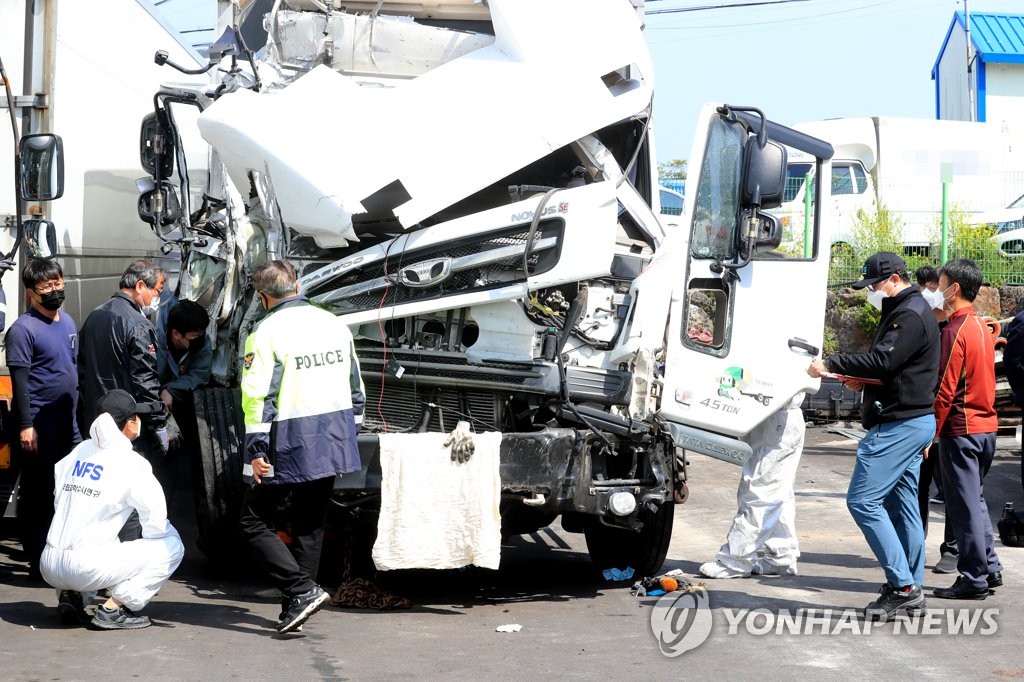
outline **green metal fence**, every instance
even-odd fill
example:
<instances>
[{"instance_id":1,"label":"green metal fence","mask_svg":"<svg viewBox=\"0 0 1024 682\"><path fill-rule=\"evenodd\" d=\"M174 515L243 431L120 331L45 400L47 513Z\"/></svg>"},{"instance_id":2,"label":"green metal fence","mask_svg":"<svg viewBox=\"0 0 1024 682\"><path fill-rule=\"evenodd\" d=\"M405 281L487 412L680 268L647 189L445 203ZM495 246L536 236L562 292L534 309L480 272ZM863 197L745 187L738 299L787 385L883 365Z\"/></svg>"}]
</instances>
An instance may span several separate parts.
<instances>
[{"instance_id":1,"label":"green metal fence","mask_svg":"<svg viewBox=\"0 0 1024 682\"><path fill-rule=\"evenodd\" d=\"M1005 173L954 179L946 182L925 180L877 186L877 193L856 183L844 184L833 178L832 196L834 216L829 286L840 286L859 279L864 260L873 253L884 250L901 253L912 271L926 263L938 267L949 259L968 258L978 263L988 284L999 286L1006 284L1024 285L1024 173ZM782 220L785 232L799 242L805 232L809 238L815 210L814 202L801 187L814 187L809 178L788 178L785 204L772 212ZM876 196L890 198L890 204L877 200Z\"/></svg>"}]
</instances>

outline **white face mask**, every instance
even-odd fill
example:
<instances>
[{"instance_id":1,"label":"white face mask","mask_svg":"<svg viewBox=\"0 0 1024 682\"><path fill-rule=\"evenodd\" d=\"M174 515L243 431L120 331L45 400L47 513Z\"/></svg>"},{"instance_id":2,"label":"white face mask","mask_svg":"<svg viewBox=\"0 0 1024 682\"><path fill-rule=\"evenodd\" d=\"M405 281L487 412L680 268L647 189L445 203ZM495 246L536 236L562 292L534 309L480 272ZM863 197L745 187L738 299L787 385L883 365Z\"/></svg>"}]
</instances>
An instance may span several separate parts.
<instances>
[{"instance_id":1,"label":"white face mask","mask_svg":"<svg viewBox=\"0 0 1024 682\"><path fill-rule=\"evenodd\" d=\"M943 293L937 290L934 291L926 289L921 292L925 299L933 309L940 309L944 306L945 300Z\"/></svg>"},{"instance_id":2,"label":"white face mask","mask_svg":"<svg viewBox=\"0 0 1024 682\"><path fill-rule=\"evenodd\" d=\"M867 292L867 301L873 306L881 312L883 301L887 298L886 294L879 290L874 291Z\"/></svg>"},{"instance_id":3,"label":"white face mask","mask_svg":"<svg viewBox=\"0 0 1024 682\"><path fill-rule=\"evenodd\" d=\"M149 305L143 307L142 312L148 316L156 313L160 306L160 297L158 296L154 296Z\"/></svg>"}]
</instances>

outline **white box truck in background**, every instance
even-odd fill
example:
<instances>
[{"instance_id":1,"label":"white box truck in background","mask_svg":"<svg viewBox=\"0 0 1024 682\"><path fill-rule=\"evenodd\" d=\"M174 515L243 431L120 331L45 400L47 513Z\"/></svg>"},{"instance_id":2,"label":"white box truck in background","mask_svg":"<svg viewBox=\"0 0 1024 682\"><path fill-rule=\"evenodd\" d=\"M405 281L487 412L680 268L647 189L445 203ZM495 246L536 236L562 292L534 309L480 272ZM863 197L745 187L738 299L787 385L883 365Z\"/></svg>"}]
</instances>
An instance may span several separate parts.
<instances>
[{"instance_id":1,"label":"white box truck in background","mask_svg":"<svg viewBox=\"0 0 1024 682\"><path fill-rule=\"evenodd\" d=\"M86 313L111 295L129 259L145 256L160 257L159 243L138 219L136 181L141 175L136 141L139 119L153 108L153 95L168 74L152 61L154 46L161 45L181 64L197 67L207 62L158 13L149 0L106 0L102 3L43 0L6 0L0 4L0 55L12 88L16 120L21 134L54 133L62 137L64 150L64 195L57 201L25 204L23 217L44 216L55 225L53 249L41 241L42 254L57 253L66 273L67 289L65 307L80 324ZM14 164L9 162L0 164L0 251L7 254L17 240ZM23 308L18 271L4 276L10 320ZM201 153L191 160L196 188L205 183L205 157ZM198 138L193 112L183 111L180 124L184 136ZM7 132L0 136L0 154L13 161L16 141ZM6 99L0 94L0 107L8 109ZM24 250L17 255L19 269L23 262Z\"/></svg>"},{"instance_id":2,"label":"white box truck in background","mask_svg":"<svg viewBox=\"0 0 1024 682\"><path fill-rule=\"evenodd\" d=\"M889 117L841 118L795 124L794 128L831 143L835 151L831 173L831 188L836 227L832 234L832 245L853 244L858 209L873 215L880 203L902 222L904 247L925 250L932 242L941 218L943 179L947 181L947 206L971 214L1003 207L1021 194L1024 184L1024 128L1009 130L999 124ZM774 213L784 225L799 234L807 213L806 176L815 177L811 162L804 154L792 149L788 159L786 201Z\"/></svg>"},{"instance_id":3,"label":"white box truck in background","mask_svg":"<svg viewBox=\"0 0 1024 682\"><path fill-rule=\"evenodd\" d=\"M141 257L157 258L175 273L179 258L162 258L159 242L137 215L139 166L138 119L153 108L153 95L168 74L152 61L154 45L165 47L181 64L196 66L206 63L157 12L149 0L105 0L101 2L61 2L53 0L4 0L0 5L0 55L11 96L0 90L3 123L0 134L0 186L0 255L13 255L15 266L0 282L7 298L7 326L24 310L25 297L19 274L27 256L57 256L65 271L66 297L64 307L80 325L91 309L111 297L129 260ZM0 516L9 517L16 513L17 460L0 441ZM23 174L27 180L56 183L58 164L63 170L62 196L53 200L18 201L16 183ZM191 161L194 187L200 188L206 179L205 150L199 150ZM194 113L184 110L179 124L182 136L198 140ZM21 158L30 172L16 173L14 161L22 139L29 141L33 153ZM5 364L0 361L0 386L10 387ZM53 196L46 186L34 196Z\"/></svg>"}]
</instances>

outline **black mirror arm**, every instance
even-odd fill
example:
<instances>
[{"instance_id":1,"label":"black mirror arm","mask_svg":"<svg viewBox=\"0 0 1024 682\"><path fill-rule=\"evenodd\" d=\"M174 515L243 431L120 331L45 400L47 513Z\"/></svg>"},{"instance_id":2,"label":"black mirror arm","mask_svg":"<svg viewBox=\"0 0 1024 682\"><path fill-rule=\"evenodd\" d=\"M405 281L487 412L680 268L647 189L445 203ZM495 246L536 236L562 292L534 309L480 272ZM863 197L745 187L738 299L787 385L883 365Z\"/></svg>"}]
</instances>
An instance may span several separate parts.
<instances>
[{"instance_id":1,"label":"black mirror arm","mask_svg":"<svg viewBox=\"0 0 1024 682\"><path fill-rule=\"evenodd\" d=\"M187 69L170 60L168 52L164 50L158 50L154 56L154 62L160 66L167 65L184 74L191 75L199 75L207 73L215 66L215 62L210 62L206 67L197 69Z\"/></svg>"},{"instance_id":2,"label":"black mirror arm","mask_svg":"<svg viewBox=\"0 0 1024 682\"><path fill-rule=\"evenodd\" d=\"M759 220L759 206L755 204L751 209L751 216L746 220L747 230L743 238L746 244L745 255L738 256L736 261L728 262L717 261L713 263L711 268L713 272L720 273L724 271L733 273L739 280L737 271L743 268L753 260L758 232ZM759 188L755 193L758 201L760 193Z\"/></svg>"}]
</instances>

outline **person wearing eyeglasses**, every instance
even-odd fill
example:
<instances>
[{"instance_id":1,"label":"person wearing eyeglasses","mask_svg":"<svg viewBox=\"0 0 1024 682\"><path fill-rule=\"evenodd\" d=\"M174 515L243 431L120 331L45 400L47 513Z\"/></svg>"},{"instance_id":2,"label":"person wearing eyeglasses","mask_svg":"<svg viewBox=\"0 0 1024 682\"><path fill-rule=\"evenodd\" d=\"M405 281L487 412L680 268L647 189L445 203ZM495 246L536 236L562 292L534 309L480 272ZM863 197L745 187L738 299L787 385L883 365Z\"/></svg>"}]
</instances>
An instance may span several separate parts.
<instances>
[{"instance_id":1,"label":"person wearing eyeglasses","mask_svg":"<svg viewBox=\"0 0 1024 682\"><path fill-rule=\"evenodd\" d=\"M61 264L53 259L37 259L28 261L21 274L28 305L27 310L13 323L6 336L6 355L14 392L13 413L18 435L14 442L23 464L17 508L23 549L28 557L31 579L40 580L39 563L54 510L54 465L81 441L75 418L78 393L77 357L78 328L71 316L62 309L65 286Z\"/></svg>"},{"instance_id":2,"label":"person wearing eyeglasses","mask_svg":"<svg viewBox=\"0 0 1024 682\"><path fill-rule=\"evenodd\" d=\"M851 285L856 289L868 288L868 302L882 311L880 322L868 351L857 353L840 353L812 363L807 372L814 378L829 372L866 380L846 382L850 390L863 391L861 416L863 428L869 430L859 443L847 496L847 507L884 571L887 582L881 586L880 597L867 606L864 617L884 622L901 610L912 616L924 612L925 600L922 590L925 561L924 532L917 502L922 455L932 441L936 428L934 406L940 354L939 331L932 307L915 284L911 283L905 262L894 252L878 252L865 260L862 279Z\"/></svg>"}]
</instances>

